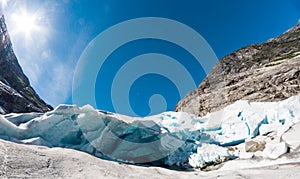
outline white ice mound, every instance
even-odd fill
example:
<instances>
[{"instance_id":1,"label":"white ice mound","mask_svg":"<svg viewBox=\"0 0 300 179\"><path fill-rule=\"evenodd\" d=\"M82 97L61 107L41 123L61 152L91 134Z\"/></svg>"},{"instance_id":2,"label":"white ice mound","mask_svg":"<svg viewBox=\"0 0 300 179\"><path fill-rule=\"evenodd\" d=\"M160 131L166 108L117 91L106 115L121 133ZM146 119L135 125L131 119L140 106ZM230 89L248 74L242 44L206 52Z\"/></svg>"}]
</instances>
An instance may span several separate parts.
<instances>
[{"instance_id":1,"label":"white ice mound","mask_svg":"<svg viewBox=\"0 0 300 179\"><path fill-rule=\"evenodd\" d=\"M228 106L222 110L209 114L201 118L194 115L181 112L167 112L156 115L143 118L132 117L96 110L92 107L88 105L80 108L72 105L60 105L55 110L42 114L37 113L21 114L11 114L0 117L0 136L5 139L17 142L29 144L43 145L51 147L62 147L71 148L87 152L95 156L134 163L152 163L160 165L187 165L190 155L194 156L192 166L201 166L203 162L203 153L196 152L198 147L203 147L205 143L218 145L224 147L238 144L243 142L258 135L276 132L279 137L294 124L300 121L300 94L280 102L260 103L250 103L246 101L240 101Z\"/></svg>"},{"instance_id":2,"label":"white ice mound","mask_svg":"<svg viewBox=\"0 0 300 179\"><path fill-rule=\"evenodd\" d=\"M223 162L231 157L231 155L228 149L223 147L218 146L213 144L203 144L202 146L197 148L197 152L196 154L192 154L189 159L189 163L192 167L197 168L205 168L205 167L213 164L214 165Z\"/></svg>"}]
</instances>

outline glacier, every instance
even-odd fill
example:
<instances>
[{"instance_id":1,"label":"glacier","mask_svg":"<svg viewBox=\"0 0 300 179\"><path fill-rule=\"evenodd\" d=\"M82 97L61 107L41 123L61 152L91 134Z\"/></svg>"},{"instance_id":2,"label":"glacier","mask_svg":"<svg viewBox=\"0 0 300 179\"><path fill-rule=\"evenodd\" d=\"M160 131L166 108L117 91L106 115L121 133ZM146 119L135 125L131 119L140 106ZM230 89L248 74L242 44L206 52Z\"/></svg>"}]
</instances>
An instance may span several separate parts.
<instances>
[{"instance_id":1,"label":"glacier","mask_svg":"<svg viewBox=\"0 0 300 179\"><path fill-rule=\"evenodd\" d=\"M80 107L73 105L60 105L52 111L45 113L33 113L0 115L0 138L18 143L76 149L104 159L136 164L141 163L163 166L176 166L201 168L228 160L255 156L261 156L266 158L275 159L287 152L288 145L280 140L283 134L300 121L300 94L279 102L249 102L244 100L238 101L218 111L210 113L203 117L198 117L192 114L181 112L167 112L142 118L122 115L94 109L91 105ZM261 137L267 137L271 134L276 138L266 142L263 151L248 152L238 147L250 140Z\"/></svg>"}]
</instances>

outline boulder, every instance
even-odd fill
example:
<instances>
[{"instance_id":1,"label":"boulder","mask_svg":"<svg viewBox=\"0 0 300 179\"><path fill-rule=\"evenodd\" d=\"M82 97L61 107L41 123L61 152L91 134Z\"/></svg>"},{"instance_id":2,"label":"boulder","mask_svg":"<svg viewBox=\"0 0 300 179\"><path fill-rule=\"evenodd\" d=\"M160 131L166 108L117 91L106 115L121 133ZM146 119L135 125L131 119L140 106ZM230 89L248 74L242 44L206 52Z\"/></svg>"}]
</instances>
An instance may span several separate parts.
<instances>
[{"instance_id":1,"label":"boulder","mask_svg":"<svg viewBox=\"0 0 300 179\"><path fill-rule=\"evenodd\" d=\"M267 143L263 152L265 158L276 159L287 152L287 144L285 142L282 142L278 143Z\"/></svg>"},{"instance_id":2,"label":"boulder","mask_svg":"<svg viewBox=\"0 0 300 179\"><path fill-rule=\"evenodd\" d=\"M252 140L245 142L245 151L248 152L252 152L263 151L265 148L266 142L264 141L255 140Z\"/></svg>"},{"instance_id":3,"label":"boulder","mask_svg":"<svg viewBox=\"0 0 300 179\"><path fill-rule=\"evenodd\" d=\"M282 139L288 146L291 150L291 151L295 151L299 150L300 146L300 123L297 123L289 129L286 133L282 135Z\"/></svg>"}]
</instances>

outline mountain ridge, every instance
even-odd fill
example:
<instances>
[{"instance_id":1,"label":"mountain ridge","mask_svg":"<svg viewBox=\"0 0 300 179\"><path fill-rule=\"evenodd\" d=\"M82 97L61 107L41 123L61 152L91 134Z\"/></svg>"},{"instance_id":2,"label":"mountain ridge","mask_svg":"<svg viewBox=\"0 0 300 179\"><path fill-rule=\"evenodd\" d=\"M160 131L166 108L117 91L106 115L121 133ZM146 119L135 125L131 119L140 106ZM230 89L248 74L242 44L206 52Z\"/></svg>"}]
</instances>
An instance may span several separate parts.
<instances>
[{"instance_id":1,"label":"mountain ridge","mask_svg":"<svg viewBox=\"0 0 300 179\"><path fill-rule=\"evenodd\" d=\"M0 75L0 114L13 113L36 112L44 112L54 109L49 105L42 100L31 86L29 80L23 71L13 50L12 45L7 29L4 16L2 15L0 18L0 70L1 68Z\"/></svg>"},{"instance_id":2,"label":"mountain ridge","mask_svg":"<svg viewBox=\"0 0 300 179\"><path fill-rule=\"evenodd\" d=\"M288 30L278 37L270 39L265 43L249 45L238 50L222 58L213 68L206 78L200 84L197 89L187 94L176 106L175 111L182 111L195 114L199 116L203 116L210 112L216 111L238 100L245 100L261 102L274 101L279 101L300 93L300 82L299 78L300 70L300 20L297 25Z\"/></svg>"}]
</instances>

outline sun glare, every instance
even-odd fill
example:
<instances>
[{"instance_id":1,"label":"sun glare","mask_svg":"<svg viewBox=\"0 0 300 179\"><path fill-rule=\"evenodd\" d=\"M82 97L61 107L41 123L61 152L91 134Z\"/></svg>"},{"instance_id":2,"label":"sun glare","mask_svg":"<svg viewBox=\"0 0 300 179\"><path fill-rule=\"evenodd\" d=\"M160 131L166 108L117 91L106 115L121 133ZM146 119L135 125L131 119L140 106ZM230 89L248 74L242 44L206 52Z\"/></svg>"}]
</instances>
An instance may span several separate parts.
<instances>
[{"instance_id":1,"label":"sun glare","mask_svg":"<svg viewBox=\"0 0 300 179\"><path fill-rule=\"evenodd\" d=\"M9 1L8 7L5 13L7 27L13 44L14 44L15 49L24 52L29 48L27 47L33 47L37 49L42 50L46 47L51 34L52 27L49 20L49 10L45 7L41 5L37 4L32 4L30 6L24 2L26 1Z\"/></svg>"},{"instance_id":2,"label":"sun glare","mask_svg":"<svg viewBox=\"0 0 300 179\"><path fill-rule=\"evenodd\" d=\"M20 14L13 14L12 17L15 25L14 28L15 31L20 33L23 32L26 37L30 36L32 32L38 30L38 26L36 22L37 17L33 16L35 15L30 15L24 12Z\"/></svg>"},{"instance_id":3,"label":"sun glare","mask_svg":"<svg viewBox=\"0 0 300 179\"><path fill-rule=\"evenodd\" d=\"M1 5L2 9L6 8L9 0L1 0L0 3L1 1Z\"/></svg>"}]
</instances>

